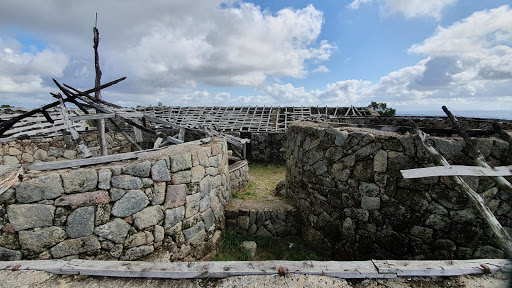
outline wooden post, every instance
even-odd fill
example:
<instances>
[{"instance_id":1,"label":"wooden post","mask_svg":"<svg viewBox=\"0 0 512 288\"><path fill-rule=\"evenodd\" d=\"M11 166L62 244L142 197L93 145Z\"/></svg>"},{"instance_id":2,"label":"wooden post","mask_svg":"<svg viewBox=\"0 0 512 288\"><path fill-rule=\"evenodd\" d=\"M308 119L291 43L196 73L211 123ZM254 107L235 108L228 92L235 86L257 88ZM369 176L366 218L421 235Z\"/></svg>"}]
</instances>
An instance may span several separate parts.
<instances>
[{"instance_id":1,"label":"wooden post","mask_svg":"<svg viewBox=\"0 0 512 288\"><path fill-rule=\"evenodd\" d=\"M469 138L466 132L462 129L457 120L455 116L450 112L446 106L442 106L443 111L447 114L454 128L457 129L459 133L463 138L471 155L474 159L475 163L479 166L487 168L493 168L486 162L485 158L482 154L477 147L475 147ZM512 186L504 177L500 176L491 177L495 182L497 184L503 189L508 192L512 192Z\"/></svg>"},{"instance_id":2,"label":"wooden post","mask_svg":"<svg viewBox=\"0 0 512 288\"><path fill-rule=\"evenodd\" d=\"M481 215L488 224L491 230L496 237L498 242L502 248L508 255L508 257L512 257L512 239L507 233L486 205L483 199L459 176L450 176L460 187L467 196L475 208L479 211ZM427 142L427 134L420 130L415 123L411 120L412 125L427 152L432 156L439 166L440 165L450 167L450 165L446 159L434 148Z\"/></svg>"},{"instance_id":3,"label":"wooden post","mask_svg":"<svg viewBox=\"0 0 512 288\"><path fill-rule=\"evenodd\" d=\"M95 88L98 88L100 85L102 73L100 69L99 60L98 48L99 40L99 32L95 25L93 29L94 39L94 47L93 45L95 56L95 70L96 74L95 81ZM105 119L98 119L97 122L98 136L98 140L100 148L100 152L102 156L108 155L105 134ZM95 97L98 101L102 99L100 89L95 92ZM96 14L96 25L97 23L97 12ZM97 114L101 112L97 110Z\"/></svg>"}]
</instances>

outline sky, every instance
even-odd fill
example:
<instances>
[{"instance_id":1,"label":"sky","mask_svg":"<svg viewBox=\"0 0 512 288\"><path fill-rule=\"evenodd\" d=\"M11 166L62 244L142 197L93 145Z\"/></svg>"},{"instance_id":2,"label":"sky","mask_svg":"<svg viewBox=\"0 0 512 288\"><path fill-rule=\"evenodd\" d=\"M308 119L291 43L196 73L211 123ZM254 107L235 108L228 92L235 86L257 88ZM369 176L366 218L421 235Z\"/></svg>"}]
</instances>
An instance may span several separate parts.
<instances>
[{"instance_id":1,"label":"sky","mask_svg":"<svg viewBox=\"0 0 512 288\"><path fill-rule=\"evenodd\" d=\"M51 79L85 90L94 87L93 29L97 12L100 37L99 49L102 84L127 75L127 80L102 91L103 99L125 106L149 105L190 106L366 106L372 101L387 103L399 112L439 110L443 104L454 110L510 110L512 115L512 2L499 0L322 0L296 1L274 0L248 1L226 0L203 0L107 1L25 0L21 1L1 1L0 6L0 104L32 108L54 101L49 93L58 91Z\"/></svg>"}]
</instances>

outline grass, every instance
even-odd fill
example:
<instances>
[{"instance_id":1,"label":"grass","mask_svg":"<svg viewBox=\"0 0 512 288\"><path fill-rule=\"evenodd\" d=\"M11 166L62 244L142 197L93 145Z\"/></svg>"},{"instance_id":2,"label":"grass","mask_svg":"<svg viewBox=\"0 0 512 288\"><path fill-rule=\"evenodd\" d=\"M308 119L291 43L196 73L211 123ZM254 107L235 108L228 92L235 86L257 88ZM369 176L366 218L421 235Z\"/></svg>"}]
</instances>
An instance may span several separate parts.
<instances>
[{"instance_id":1,"label":"grass","mask_svg":"<svg viewBox=\"0 0 512 288\"><path fill-rule=\"evenodd\" d=\"M302 239L297 236L293 236L281 239L249 237L241 237L232 231L226 231L228 232L223 232L219 249L219 251L213 260L216 261L247 261L252 260L256 261L277 260L301 261L306 260L324 260L306 247ZM246 241L255 241L257 244L257 251L255 257L251 258L249 251L240 247L241 242Z\"/></svg>"},{"instance_id":2,"label":"grass","mask_svg":"<svg viewBox=\"0 0 512 288\"><path fill-rule=\"evenodd\" d=\"M285 179L286 171L286 166L274 164L264 164L254 163L249 165L249 181L247 190L237 194L233 194L233 198L236 198L244 200L264 200L275 199L274 192L276 187L279 182Z\"/></svg>"}]
</instances>

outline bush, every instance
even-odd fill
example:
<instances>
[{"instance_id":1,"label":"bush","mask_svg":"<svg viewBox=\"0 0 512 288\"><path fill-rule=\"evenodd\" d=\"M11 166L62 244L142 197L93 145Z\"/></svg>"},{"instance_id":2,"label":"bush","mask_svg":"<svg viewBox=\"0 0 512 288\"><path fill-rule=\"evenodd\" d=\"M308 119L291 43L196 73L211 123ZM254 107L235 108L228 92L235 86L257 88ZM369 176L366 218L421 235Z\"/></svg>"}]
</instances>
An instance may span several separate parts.
<instances>
[{"instance_id":1,"label":"bush","mask_svg":"<svg viewBox=\"0 0 512 288\"><path fill-rule=\"evenodd\" d=\"M396 110L392 108L388 108L386 103L378 103L374 101L373 100L369 106L368 104L368 107L373 109L378 112L381 116L395 116L396 112Z\"/></svg>"}]
</instances>

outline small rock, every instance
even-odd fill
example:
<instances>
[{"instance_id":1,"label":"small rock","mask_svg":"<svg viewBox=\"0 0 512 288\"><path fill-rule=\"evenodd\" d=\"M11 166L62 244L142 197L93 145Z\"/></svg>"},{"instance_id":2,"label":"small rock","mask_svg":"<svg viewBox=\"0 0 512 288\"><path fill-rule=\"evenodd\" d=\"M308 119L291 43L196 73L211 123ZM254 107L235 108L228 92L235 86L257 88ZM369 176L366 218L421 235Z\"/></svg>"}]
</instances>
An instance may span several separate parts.
<instances>
[{"instance_id":1,"label":"small rock","mask_svg":"<svg viewBox=\"0 0 512 288\"><path fill-rule=\"evenodd\" d=\"M249 251L251 255L251 257L255 257L257 248L257 243L253 241L243 241L240 245L240 247Z\"/></svg>"}]
</instances>

